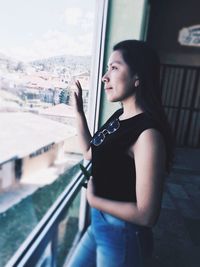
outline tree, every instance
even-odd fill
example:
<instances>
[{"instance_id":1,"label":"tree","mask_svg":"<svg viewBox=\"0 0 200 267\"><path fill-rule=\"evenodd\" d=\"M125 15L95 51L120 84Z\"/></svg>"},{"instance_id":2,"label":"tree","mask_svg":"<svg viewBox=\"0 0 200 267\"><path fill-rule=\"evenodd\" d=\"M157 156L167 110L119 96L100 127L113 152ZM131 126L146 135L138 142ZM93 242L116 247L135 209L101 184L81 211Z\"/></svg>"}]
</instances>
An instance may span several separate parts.
<instances>
[{"instance_id":1,"label":"tree","mask_svg":"<svg viewBox=\"0 0 200 267\"><path fill-rule=\"evenodd\" d=\"M59 95L60 103L62 103L66 104L68 101L69 96L67 91L63 89L60 93Z\"/></svg>"}]
</instances>

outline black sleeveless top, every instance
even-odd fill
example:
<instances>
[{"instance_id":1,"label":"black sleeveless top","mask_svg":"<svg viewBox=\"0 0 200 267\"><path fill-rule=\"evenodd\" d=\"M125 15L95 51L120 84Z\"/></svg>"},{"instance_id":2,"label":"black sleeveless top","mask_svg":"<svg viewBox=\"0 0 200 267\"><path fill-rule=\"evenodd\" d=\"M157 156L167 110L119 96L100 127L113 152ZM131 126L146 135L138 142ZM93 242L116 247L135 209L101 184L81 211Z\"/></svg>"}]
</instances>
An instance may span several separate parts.
<instances>
[{"instance_id":1,"label":"black sleeveless top","mask_svg":"<svg viewBox=\"0 0 200 267\"><path fill-rule=\"evenodd\" d=\"M159 129L155 122L148 117L146 113L141 113L133 117L120 121L119 119L120 126L114 133L108 134L105 137L104 141L98 146L91 144L92 150L92 175L94 179L95 193L97 196L105 198L119 201L132 202L136 202L136 177L134 159L129 156L127 152L131 145L135 143L140 134L145 130L150 128ZM98 131L103 131L110 122L116 118L118 119L121 114L123 113L123 109L120 109L114 113L108 120Z\"/></svg>"}]
</instances>

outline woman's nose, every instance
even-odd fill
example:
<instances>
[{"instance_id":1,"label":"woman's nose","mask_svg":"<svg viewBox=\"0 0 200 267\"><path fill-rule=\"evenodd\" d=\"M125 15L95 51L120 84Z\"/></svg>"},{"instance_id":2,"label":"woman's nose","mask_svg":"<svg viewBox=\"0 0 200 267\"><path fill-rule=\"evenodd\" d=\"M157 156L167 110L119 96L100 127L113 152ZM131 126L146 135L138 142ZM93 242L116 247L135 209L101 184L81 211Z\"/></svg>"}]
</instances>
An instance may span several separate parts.
<instances>
[{"instance_id":1,"label":"woman's nose","mask_svg":"<svg viewBox=\"0 0 200 267\"><path fill-rule=\"evenodd\" d=\"M105 73L102 78L102 82L104 82L104 83L108 81L109 79L109 78L107 74L108 73Z\"/></svg>"}]
</instances>

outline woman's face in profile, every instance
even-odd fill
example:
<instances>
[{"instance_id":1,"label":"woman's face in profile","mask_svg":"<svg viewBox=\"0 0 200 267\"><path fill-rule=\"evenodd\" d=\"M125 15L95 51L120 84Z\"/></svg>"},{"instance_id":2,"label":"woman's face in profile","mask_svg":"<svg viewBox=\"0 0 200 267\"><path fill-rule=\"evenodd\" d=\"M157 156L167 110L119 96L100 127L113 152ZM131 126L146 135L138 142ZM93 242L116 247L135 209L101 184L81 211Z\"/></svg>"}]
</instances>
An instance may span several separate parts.
<instances>
[{"instance_id":1,"label":"woman's face in profile","mask_svg":"<svg viewBox=\"0 0 200 267\"><path fill-rule=\"evenodd\" d=\"M112 52L111 56L110 56L108 64L107 71L102 78L102 80L104 83L104 87L107 97L107 98L110 102L114 102L121 101L130 96L134 94L133 78L130 71L129 67L124 60L122 55L120 51L116 50L116 51Z\"/></svg>"}]
</instances>

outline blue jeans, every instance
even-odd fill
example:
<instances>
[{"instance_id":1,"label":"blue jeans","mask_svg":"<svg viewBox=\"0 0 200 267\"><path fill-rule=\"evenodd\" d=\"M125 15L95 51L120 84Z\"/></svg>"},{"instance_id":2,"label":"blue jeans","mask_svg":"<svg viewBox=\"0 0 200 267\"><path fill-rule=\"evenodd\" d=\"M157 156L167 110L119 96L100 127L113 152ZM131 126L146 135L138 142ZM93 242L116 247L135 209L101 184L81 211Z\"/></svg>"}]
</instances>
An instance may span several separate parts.
<instances>
[{"instance_id":1,"label":"blue jeans","mask_svg":"<svg viewBox=\"0 0 200 267\"><path fill-rule=\"evenodd\" d=\"M93 208L91 210L91 224L83 236L69 262L67 267L142 267L144 258L148 257L151 255L153 248L153 238L151 229L149 228L133 224L122 220L111 215Z\"/></svg>"}]
</instances>

